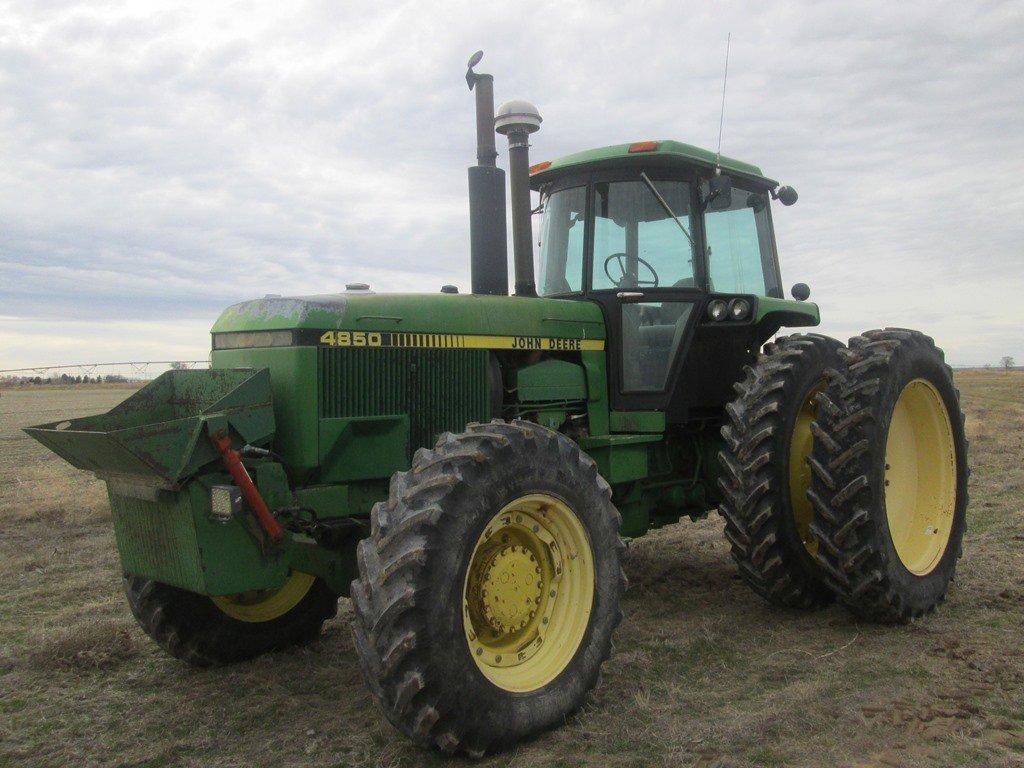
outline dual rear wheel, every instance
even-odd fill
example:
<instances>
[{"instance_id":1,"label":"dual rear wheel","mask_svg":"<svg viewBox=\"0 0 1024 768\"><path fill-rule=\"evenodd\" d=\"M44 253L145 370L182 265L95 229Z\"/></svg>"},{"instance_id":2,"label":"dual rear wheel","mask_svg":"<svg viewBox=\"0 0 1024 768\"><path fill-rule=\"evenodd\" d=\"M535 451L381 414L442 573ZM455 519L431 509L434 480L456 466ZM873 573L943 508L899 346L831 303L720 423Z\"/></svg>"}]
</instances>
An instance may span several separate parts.
<instances>
[{"instance_id":1,"label":"dual rear wheel","mask_svg":"<svg viewBox=\"0 0 1024 768\"><path fill-rule=\"evenodd\" d=\"M916 331L887 328L852 338L841 369L819 399L819 412L810 464L813 471L809 493L815 511L812 529L819 543L817 559L825 581L848 607L864 618L885 622L903 622L931 612L944 600L962 550L968 499L967 446L959 400L950 369L931 339Z\"/></svg>"},{"instance_id":2,"label":"dual rear wheel","mask_svg":"<svg viewBox=\"0 0 1024 768\"><path fill-rule=\"evenodd\" d=\"M944 600L961 548L967 501L967 447L957 391L950 370L932 340L916 331L889 329L868 332L851 340L848 350L834 340L812 334L791 336L768 345L737 387L739 397L728 407L721 485L727 539L744 580L771 602L788 607L813 607L837 597L860 617L896 623L928 613Z\"/></svg>"}]
</instances>

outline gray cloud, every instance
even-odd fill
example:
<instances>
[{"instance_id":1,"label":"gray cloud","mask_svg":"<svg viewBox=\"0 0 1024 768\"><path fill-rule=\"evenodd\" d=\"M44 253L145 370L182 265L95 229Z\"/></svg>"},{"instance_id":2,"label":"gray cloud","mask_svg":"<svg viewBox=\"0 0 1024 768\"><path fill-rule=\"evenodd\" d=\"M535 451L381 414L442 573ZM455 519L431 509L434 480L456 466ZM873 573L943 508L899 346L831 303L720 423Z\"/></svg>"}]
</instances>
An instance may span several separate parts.
<instances>
[{"instance_id":1,"label":"gray cloud","mask_svg":"<svg viewBox=\"0 0 1024 768\"><path fill-rule=\"evenodd\" d=\"M611 142L669 137L713 147L717 135L724 34L733 33L724 150L799 188L801 203L775 213L785 279L809 282L826 318L825 330L842 337L879 324L919 326L935 335L955 363L995 362L1002 353L1024 358L1021 251L1024 240L1024 102L1024 3L881 3L653 3L525 3L484 9L480 3L247 5L203 8L165 3L0 3L0 366L101 358L117 353L122 323L141 322L167 347L206 356L206 328L222 307L252 295L329 290L362 279L381 289L434 290L443 282L468 283L465 166L473 161L472 103L461 76L467 54L482 46L500 98L523 95L539 103L546 120L532 150L537 160Z\"/></svg>"}]
</instances>

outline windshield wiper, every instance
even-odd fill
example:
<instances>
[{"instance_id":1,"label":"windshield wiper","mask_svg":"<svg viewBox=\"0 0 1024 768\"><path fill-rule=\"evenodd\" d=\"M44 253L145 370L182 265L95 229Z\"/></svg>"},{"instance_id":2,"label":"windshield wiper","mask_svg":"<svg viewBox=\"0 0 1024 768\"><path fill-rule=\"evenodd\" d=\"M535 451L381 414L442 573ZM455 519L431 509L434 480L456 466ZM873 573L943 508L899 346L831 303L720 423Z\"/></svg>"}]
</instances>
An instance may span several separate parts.
<instances>
[{"instance_id":1,"label":"windshield wiper","mask_svg":"<svg viewBox=\"0 0 1024 768\"><path fill-rule=\"evenodd\" d=\"M663 208L672 218L686 237L690 244L692 249L696 248L695 244L691 236L681 221L672 210L665 199L658 191L646 172L641 172L640 177L648 187Z\"/></svg>"}]
</instances>

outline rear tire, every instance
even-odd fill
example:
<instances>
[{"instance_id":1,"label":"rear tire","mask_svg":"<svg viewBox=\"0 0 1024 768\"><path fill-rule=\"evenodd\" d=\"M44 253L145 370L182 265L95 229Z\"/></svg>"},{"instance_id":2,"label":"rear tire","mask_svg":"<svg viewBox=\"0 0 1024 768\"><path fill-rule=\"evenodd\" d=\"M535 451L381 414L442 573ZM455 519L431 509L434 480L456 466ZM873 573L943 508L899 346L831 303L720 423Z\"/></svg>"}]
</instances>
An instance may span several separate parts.
<instances>
[{"instance_id":1,"label":"rear tire","mask_svg":"<svg viewBox=\"0 0 1024 768\"><path fill-rule=\"evenodd\" d=\"M724 472L718 482L724 499L719 509L726 521L725 533L742 577L753 590L775 605L794 608L810 608L830 603L834 596L824 581L813 555L816 543L810 533L811 507L805 496L810 479L806 461L811 443L810 425L814 414L814 395L826 385L826 371L841 364L838 352L842 345L837 340L815 334L795 334L767 344L743 380L735 386L739 396L726 407L727 421L721 431L727 447L718 455Z\"/></svg>"},{"instance_id":2,"label":"rear tire","mask_svg":"<svg viewBox=\"0 0 1024 768\"><path fill-rule=\"evenodd\" d=\"M530 422L472 424L464 434L443 434L433 449L419 449L409 470L392 476L389 499L376 505L371 514L372 532L358 547L359 579L352 583L355 643L368 685L388 719L413 741L449 752L465 751L472 755L499 750L559 724L583 704L611 650L611 635L621 618L619 600L625 581L619 562L625 547L617 534L621 520L610 499L611 491L592 460L565 436Z\"/></svg>"},{"instance_id":3,"label":"rear tire","mask_svg":"<svg viewBox=\"0 0 1024 768\"><path fill-rule=\"evenodd\" d=\"M268 620L240 620L229 615L212 598L130 574L124 576L124 589L132 612L142 629L167 653L194 666L208 667L248 660L267 652L310 642L318 636L324 622L336 614L337 598L321 579L317 578L289 610Z\"/></svg>"},{"instance_id":4,"label":"rear tire","mask_svg":"<svg viewBox=\"0 0 1024 768\"><path fill-rule=\"evenodd\" d=\"M818 561L842 601L860 617L883 622L903 622L934 611L945 598L960 554L968 500L967 444L957 390L942 353L928 336L912 330L888 329L867 332L851 340L843 368L821 395L812 460L813 478L809 496L815 507L813 528L820 541Z\"/></svg>"}]
</instances>

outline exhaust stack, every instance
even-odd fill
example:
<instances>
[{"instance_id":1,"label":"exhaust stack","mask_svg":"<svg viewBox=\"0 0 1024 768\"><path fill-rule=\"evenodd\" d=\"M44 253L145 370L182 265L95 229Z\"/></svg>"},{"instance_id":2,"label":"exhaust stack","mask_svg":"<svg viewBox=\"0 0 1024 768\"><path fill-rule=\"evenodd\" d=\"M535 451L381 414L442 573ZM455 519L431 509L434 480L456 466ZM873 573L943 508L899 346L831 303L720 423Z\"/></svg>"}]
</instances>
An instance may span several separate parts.
<instances>
[{"instance_id":1,"label":"exhaust stack","mask_svg":"<svg viewBox=\"0 0 1024 768\"><path fill-rule=\"evenodd\" d=\"M536 106L524 100L514 100L502 104L497 113L494 128L497 132L507 136L509 144L509 156L515 277L515 296L537 296L534 274L529 173L529 135L539 130L542 119Z\"/></svg>"},{"instance_id":2,"label":"exhaust stack","mask_svg":"<svg viewBox=\"0 0 1024 768\"><path fill-rule=\"evenodd\" d=\"M508 267L505 201L505 172L496 166L497 151L495 147L493 75L476 73L472 69L482 60L483 52L478 50L469 60L466 78L469 89L475 93L477 148L477 165L468 169L470 212L471 292L475 294L508 295Z\"/></svg>"}]
</instances>

